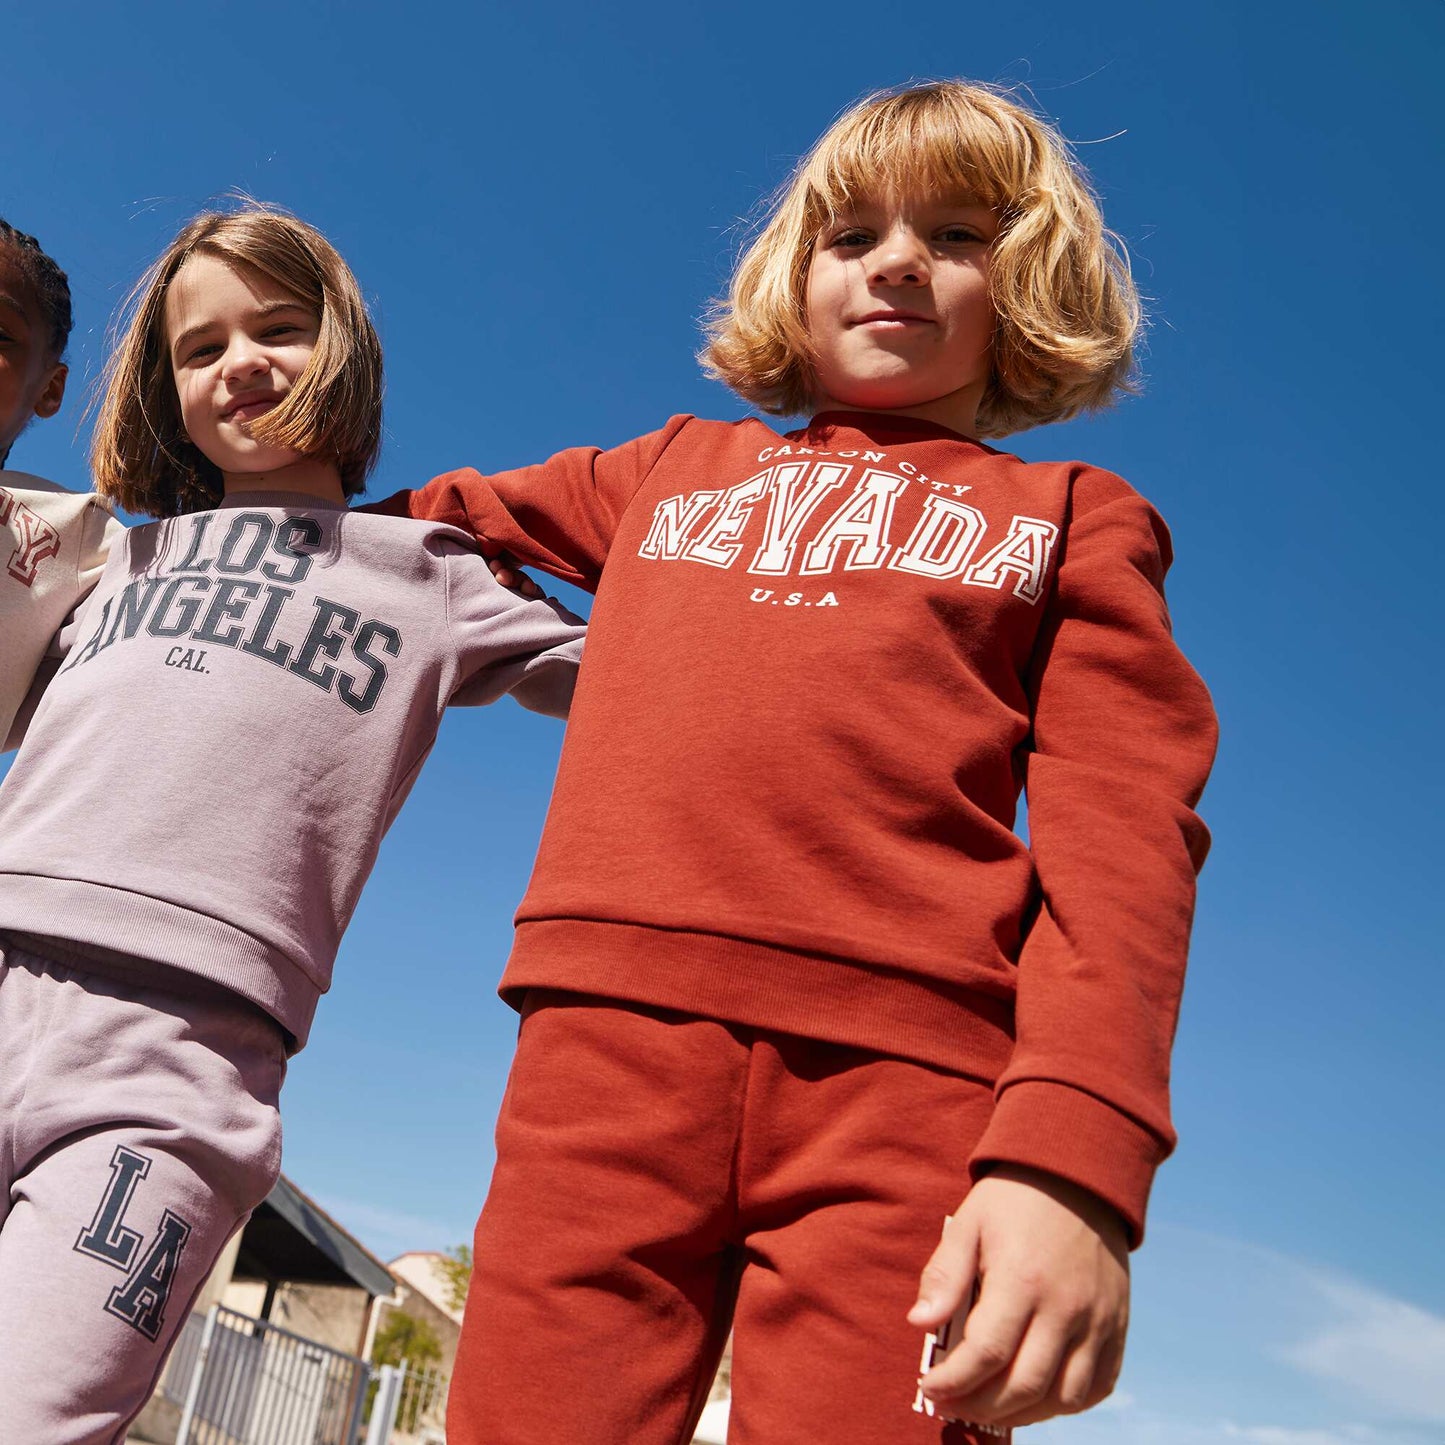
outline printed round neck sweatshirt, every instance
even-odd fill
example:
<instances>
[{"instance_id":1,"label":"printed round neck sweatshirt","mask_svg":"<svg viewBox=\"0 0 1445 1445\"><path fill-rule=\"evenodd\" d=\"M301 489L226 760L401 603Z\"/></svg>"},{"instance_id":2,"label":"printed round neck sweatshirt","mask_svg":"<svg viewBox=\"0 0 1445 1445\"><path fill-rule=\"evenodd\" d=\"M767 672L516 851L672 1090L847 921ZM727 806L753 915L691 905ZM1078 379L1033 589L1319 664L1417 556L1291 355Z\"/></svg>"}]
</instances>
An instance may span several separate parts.
<instances>
[{"instance_id":1,"label":"printed round neck sweatshirt","mask_svg":"<svg viewBox=\"0 0 1445 1445\"><path fill-rule=\"evenodd\" d=\"M57 940L102 963L115 954L199 976L243 996L276 1018L300 1048L382 837L408 794L449 704L486 704L509 692L532 710L565 717L581 654L584 624L553 602L525 601L497 584L471 537L444 525L364 514L309 497L253 492L226 500L220 509L127 529L117 541L94 593L55 647L64 660L43 696L0 794L0 929Z\"/></svg>"},{"instance_id":2,"label":"printed round neck sweatshirt","mask_svg":"<svg viewBox=\"0 0 1445 1445\"><path fill-rule=\"evenodd\" d=\"M96 494L76 494L44 479L25 473L0 470L0 740L6 739L19 714L22 729L26 710L21 707L53 636L99 578L111 539L123 529ZM5 745L18 746L18 735Z\"/></svg>"},{"instance_id":3,"label":"printed round neck sweatshirt","mask_svg":"<svg viewBox=\"0 0 1445 1445\"><path fill-rule=\"evenodd\" d=\"M381 505L453 525L596 592L586 671L575 702L553 799L501 990L514 1003L531 986L570 989L868 1048L996 1082L995 1119L970 1163L975 1176L1000 1161L1036 1166L1073 1180L1114 1204L1140 1239L1150 1179L1174 1141L1168 1106L1168 1064L1206 831L1195 813L1217 736L1209 695L1173 643L1161 585L1171 556L1167 530L1149 505L1118 476L1075 462L1030 464L921 420L834 412L786 436L755 420L720 424L684 416L615 450L577 449L499 476L459 470ZM1013 832L1020 788L1027 787L1030 843Z\"/></svg>"}]
</instances>

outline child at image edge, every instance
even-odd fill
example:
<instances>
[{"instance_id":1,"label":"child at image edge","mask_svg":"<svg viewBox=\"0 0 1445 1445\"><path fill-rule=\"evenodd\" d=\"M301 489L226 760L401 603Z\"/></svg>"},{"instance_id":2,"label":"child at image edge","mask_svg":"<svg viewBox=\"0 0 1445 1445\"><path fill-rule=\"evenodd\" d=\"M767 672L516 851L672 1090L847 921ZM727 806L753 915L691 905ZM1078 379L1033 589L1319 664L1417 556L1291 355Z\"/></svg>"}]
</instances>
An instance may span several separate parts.
<instances>
[{"instance_id":1,"label":"child at image edge","mask_svg":"<svg viewBox=\"0 0 1445 1445\"><path fill-rule=\"evenodd\" d=\"M1105 403L1128 374L1138 303L1093 201L1054 130L988 88L944 82L871 98L844 115L803 162L739 267L705 355L711 370L769 413L816 412L800 431L683 417L613 450L578 449L500 476L459 470L386 505L456 526L596 593L588 649L548 819L501 990L523 1013L448 1412L451 1445L670 1445L688 1439L732 1321L731 1442L765 1445L971 1441L1099 1401L1120 1370L1127 1302L1126 1249L1141 1242L1149 1181L1172 1145L1167 1071L1205 829L1194 813L1216 745L1209 695L1173 644L1161 586L1171 553L1165 525L1122 479L1082 463L1028 463L978 442ZM916 1386L921 1341L971 1295L982 1286L961 1343ZM1027 788L1030 847L1011 831L1021 784Z\"/></svg>"},{"instance_id":2,"label":"child at image edge","mask_svg":"<svg viewBox=\"0 0 1445 1445\"><path fill-rule=\"evenodd\" d=\"M98 490L162 521L121 531L89 600L54 642L56 670L37 703L0 797L0 1439L20 1445L115 1445L151 1394L169 1348L223 1246L276 1182L281 1142L278 1098L289 1055L301 1048L380 842L425 761L448 703L483 704L509 692L533 709L565 716L580 657L583 626L550 603L520 599L495 582L471 538L444 526L349 510L380 447L381 351L354 276L320 233L286 214L254 206L191 221L141 281L127 330L110 365L92 453Z\"/></svg>"},{"instance_id":3,"label":"child at image edge","mask_svg":"<svg viewBox=\"0 0 1445 1445\"><path fill-rule=\"evenodd\" d=\"M5 469L15 440L32 419L54 417L63 402L67 373L63 359L73 320L68 278L34 238L0 219L0 570L0 741L7 736L55 632L98 579L110 539L120 528L95 494L76 494L42 478Z\"/></svg>"}]
</instances>

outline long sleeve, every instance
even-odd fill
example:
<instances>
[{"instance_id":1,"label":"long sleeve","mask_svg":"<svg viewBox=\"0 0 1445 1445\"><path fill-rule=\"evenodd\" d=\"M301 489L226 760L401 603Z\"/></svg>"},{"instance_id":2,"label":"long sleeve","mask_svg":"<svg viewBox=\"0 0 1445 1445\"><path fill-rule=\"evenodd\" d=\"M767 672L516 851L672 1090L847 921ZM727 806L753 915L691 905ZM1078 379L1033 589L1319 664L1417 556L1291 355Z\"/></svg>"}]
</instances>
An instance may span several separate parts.
<instances>
[{"instance_id":1,"label":"long sleeve","mask_svg":"<svg viewBox=\"0 0 1445 1445\"><path fill-rule=\"evenodd\" d=\"M105 568L110 548L124 535L124 528L97 495L69 493L42 479L16 473L2 473L8 485L0 489L0 519L16 543L0 589L0 735L0 752L20 747L38 702L63 656L62 630L71 629Z\"/></svg>"},{"instance_id":2,"label":"long sleeve","mask_svg":"<svg viewBox=\"0 0 1445 1445\"><path fill-rule=\"evenodd\" d=\"M401 493L365 509L449 524L496 548L505 548L520 560L588 590L595 590L621 515L664 451L691 418L675 415L663 428L609 450L587 447L564 450L542 463L485 476L469 468L441 475L419 490Z\"/></svg>"},{"instance_id":3,"label":"long sleeve","mask_svg":"<svg viewBox=\"0 0 1445 1445\"><path fill-rule=\"evenodd\" d=\"M459 550L446 554L448 621L458 648L458 682L449 699L451 705L483 706L509 693L529 710L560 718L567 717L585 640L585 623L553 599L525 600L502 587L492 576L482 556Z\"/></svg>"},{"instance_id":4,"label":"long sleeve","mask_svg":"<svg viewBox=\"0 0 1445 1445\"><path fill-rule=\"evenodd\" d=\"M1119 1209L1139 1243L1152 1176L1175 1143L1168 1103L1169 1059L1177 1018L1199 869L1208 849L1208 833L1194 811L1214 756L1217 726L1206 689L1173 643L1162 588L1170 557L1168 533L1147 503L1105 473L1080 482L1051 610L1032 667L1033 739L1025 767L1030 837L1038 878L1038 910L1024 942L1017 975L1016 1048L998 1084L996 1116L970 1162L975 1178L1000 1161L1039 1167L1089 1189Z\"/></svg>"}]
</instances>

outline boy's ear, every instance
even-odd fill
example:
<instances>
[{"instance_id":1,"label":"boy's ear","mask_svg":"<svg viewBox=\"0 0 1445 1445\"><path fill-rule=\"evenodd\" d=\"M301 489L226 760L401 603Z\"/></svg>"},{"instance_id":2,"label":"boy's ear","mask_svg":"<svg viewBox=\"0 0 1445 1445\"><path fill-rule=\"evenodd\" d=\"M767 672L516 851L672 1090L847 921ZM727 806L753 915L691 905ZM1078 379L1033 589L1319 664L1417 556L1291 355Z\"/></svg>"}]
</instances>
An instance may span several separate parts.
<instances>
[{"instance_id":1,"label":"boy's ear","mask_svg":"<svg viewBox=\"0 0 1445 1445\"><path fill-rule=\"evenodd\" d=\"M51 373L34 407L34 414L41 419L52 417L58 412L63 402L69 368L63 363L57 365Z\"/></svg>"}]
</instances>

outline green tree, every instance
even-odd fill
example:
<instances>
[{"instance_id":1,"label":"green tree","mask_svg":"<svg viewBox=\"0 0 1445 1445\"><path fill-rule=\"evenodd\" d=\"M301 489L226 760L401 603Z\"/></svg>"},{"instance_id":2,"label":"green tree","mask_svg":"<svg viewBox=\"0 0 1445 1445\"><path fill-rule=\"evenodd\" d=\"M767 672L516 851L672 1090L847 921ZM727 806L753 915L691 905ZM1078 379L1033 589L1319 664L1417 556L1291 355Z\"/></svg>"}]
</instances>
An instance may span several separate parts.
<instances>
[{"instance_id":1,"label":"green tree","mask_svg":"<svg viewBox=\"0 0 1445 1445\"><path fill-rule=\"evenodd\" d=\"M442 1259L437 1266L446 1283L448 1305L455 1310L463 1309L466 1301L473 1264L472 1249L468 1244L460 1244L445 1251Z\"/></svg>"},{"instance_id":2,"label":"green tree","mask_svg":"<svg viewBox=\"0 0 1445 1445\"><path fill-rule=\"evenodd\" d=\"M400 1310L392 1310L376 1333L372 1351L372 1361L377 1365L398 1365L404 1362L415 1367L434 1365L443 1357L441 1342L431 1325Z\"/></svg>"}]
</instances>

